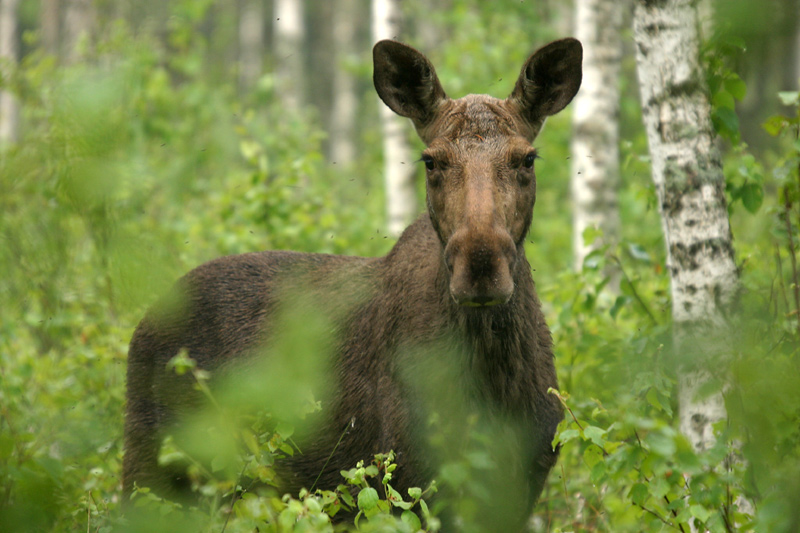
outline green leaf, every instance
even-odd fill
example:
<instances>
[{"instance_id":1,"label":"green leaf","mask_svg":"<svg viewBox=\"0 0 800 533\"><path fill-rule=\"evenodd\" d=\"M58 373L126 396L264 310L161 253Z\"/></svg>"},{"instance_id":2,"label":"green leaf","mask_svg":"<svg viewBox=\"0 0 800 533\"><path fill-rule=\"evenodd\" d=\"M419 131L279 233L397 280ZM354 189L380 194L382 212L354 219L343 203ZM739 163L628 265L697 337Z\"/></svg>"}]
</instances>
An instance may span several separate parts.
<instances>
[{"instance_id":1,"label":"green leaf","mask_svg":"<svg viewBox=\"0 0 800 533\"><path fill-rule=\"evenodd\" d=\"M776 136L780 134L787 125L787 118L781 115L771 115L762 125L763 129L771 136Z\"/></svg>"},{"instance_id":2,"label":"green leaf","mask_svg":"<svg viewBox=\"0 0 800 533\"><path fill-rule=\"evenodd\" d=\"M589 468L593 468L597 463L603 461L603 454L601 450L596 446L590 446L584 451L583 456L584 460L586 464Z\"/></svg>"},{"instance_id":3,"label":"green leaf","mask_svg":"<svg viewBox=\"0 0 800 533\"><path fill-rule=\"evenodd\" d=\"M604 448L605 440L606 430L595 426L589 426L584 429L584 434L586 438L590 440L600 448Z\"/></svg>"},{"instance_id":4,"label":"green leaf","mask_svg":"<svg viewBox=\"0 0 800 533\"><path fill-rule=\"evenodd\" d=\"M629 496L634 504L638 505L643 506L647 500L649 494L648 490L647 485L641 483L637 483L633 485L630 491Z\"/></svg>"},{"instance_id":5,"label":"green leaf","mask_svg":"<svg viewBox=\"0 0 800 533\"><path fill-rule=\"evenodd\" d=\"M607 469L605 461L600 461L594 465L591 469L590 474L590 479L593 484L599 484L603 482L606 477Z\"/></svg>"},{"instance_id":6,"label":"green leaf","mask_svg":"<svg viewBox=\"0 0 800 533\"><path fill-rule=\"evenodd\" d=\"M401 494L389 485L387 483L386 487L387 491L387 495L392 505L406 510L411 508L413 504L409 502L405 502L402 497Z\"/></svg>"},{"instance_id":7,"label":"green leaf","mask_svg":"<svg viewBox=\"0 0 800 533\"><path fill-rule=\"evenodd\" d=\"M562 431L559 436L559 442L563 444L578 437L580 433L578 429L567 429L569 430Z\"/></svg>"},{"instance_id":8,"label":"green leaf","mask_svg":"<svg viewBox=\"0 0 800 533\"><path fill-rule=\"evenodd\" d=\"M738 117L733 109L723 107L719 107L712 112L712 120L716 129L720 135L730 138L736 136L739 130L739 122Z\"/></svg>"},{"instance_id":9,"label":"green leaf","mask_svg":"<svg viewBox=\"0 0 800 533\"><path fill-rule=\"evenodd\" d=\"M222 470L227 466L228 462L227 457L223 455L218 455L213 458L211 462L211 466L212 472L218 472Z\"/></svg>"},{"instance_id":10,"label":"green leaf","mask_svg":"<svg viewBox=\"0 0 800 533\"><path fill-rule=\"evenodd\" d=\"M276 427L275 431L282 439L287 440L293 435L294 431L294 427L290 424L283 422L279 422Z\"/></svg>"},{"instance_id":11,"label":"green leaf","mask_svg":"<svg viewBox=\"0 0 800 533\"><path fill-rule=\"evenodd\" d=\"M373 487L368 487L361 490L358 495L358 508L363 511L368 511L374 509L378 505L379 497L378 493Z\"/></svg>"},{"instance_id":12,"label":"green leaf","mask_svg":"<svg viewBox=\"0 0 800 533\"><path fill-rule=\"evenodd\" d=\"M790 91L786 92L779 92L778 96L782 104L788 106L796 106L800 105L800 92Z\"/></svg>"},{"instance_id":13,"label":"green leaf","mask_svg":"<svg viewBox=\"0 0 800 533\"><path fill-rule=\"evenodd\" d=\"M614 303L609 312L610 316L615 319L619 313L631 300L631 298L627 296L621 295L616 298Z\"/></svg>"},{"instance_id":14,"label":"green leaf","mask_svg":"<svg viewBox=\"0 0 800 533\"><path fill-rule=\"evenodd\" d=\"M593 244L595 240L603 237L603 232L600 228L593 226L589 226L582 232L582 237L584 246L589 246Z\"/></svg>"},{"instance_id":15,"label":"green leaf","mask_svg":"<svg viewBox=\"0 0 800 533\"><path fill-rule=\"evenodd\" d=\"M628 251L632 258L647 264L651 263L651 257L644 247L639 244L635 243L630 243L628 246Z\"/></svg>"},{"instance_id":16,"label":"green leaf","mask_svg":"<svg viewBox=\"0 0 800 533\"><path fill-rule=\"evenodd\" d=\"M11 456L14 448L14 441L10 436L6 435L0 435L0 459L4 460Z\"/></svg>"},{"instance_id":17,"label":"green leaf","mask_svg":"<svg viewBox=\"0 0 800 533\"><path fill-rule=\"evenodd\" d=\"M418 516L413 512L409 510L405 510L401 515L401 521L410 526L413 531L419 531L422 527L421 522Z\"/></svg>"},{"instance_id":18,"label":"green leaf","mask_svg":"<svg viewBox=\"0 0 800 533\"><path fill-rule=\"evenodd\" d=\"M648 434L645 440L649 446L652 452L656 453L664 457L672 457L676 450L676 446L674 438L670 435L665 434L663 431L655 431Z\"/></svg>"},{"instance_id":19,"label":"green leaf","mask_svg":"<svg viewBox=\"0 0 800 533\"><path fill-rule=\"evenodd\" d=\"M352 508L356 505L354 500L347 487L343 485L338 485L337 490L339 491L341 500L347 505Z\"/></svg>"},{"instance_id":20,"label":"green leaf","mask_svg":"<svg viewBox=\"0 0 800 533\"><path fill-rule=\"evenodd\" d=\"M702 505L696 504L690 506L689 510L692 516L696 518L702 522L706 522L711 516L714 513Z\"/></svg>"},{"instance_id":21,"label":"green leaf","mask_svg":"<svg viewBox=\"0 0 800 533\"><path fill-rule=\"evenodd\" d=\"M430 512L428 508L427 504L424 500L420 500L419 503L421 508L423 512L423 516L427 518L430 516Z\"/></svg>"},{"instance_id":22,"label":"green leaf","mask_svg":"<svg viewBox=\"0 0 800 533\"><path fill-rule=\"evenodd\" d=\"M740 76L734 74L731 78L727 79L724 84L726 91L732 95L737 100L741 101L745 97L747 90L746 84L738 77Z\"/></svg>"},{"instance_id":23,"label":"green leaf","mask_svg":"<svg viewBox=\"0 0 800 533\"><path fill-rule=\"evenodd\" d=\"M412 499L417 500L421 498L422 492L421 488L416 487L412 487L408 489L408 493L409 495Z\"/></svg>"},{"instance_id":24,"label":"green leaf","mask_svg":"<svg viewBox=\"0 0 800 533\"><path fill-rule=\"evenodd\" d=\"M741 196L744 207L752 214L755 214L759 209L763 203L764 195L763 187L757 183L750 182L745 184L741 189Z\"/></svg>"},{"instance_id":25,"label":"green leaf","mask_svg":"<svg viewBox=\"0 0 800 533\"><path fill-rule=\"evenodd\" d=\"M717 108L723 108L728 109L735 110L735 101L733 95L725 90L721 90L714 95L712 99L712 104Z\"/></svg>"},{"instance_id":26,"label":"green leaf","mask_svg":"<svg viewBox=\"0 0 800 533\"><path fill-rule=\"evenodd\" d=\"M650 405L651 405L655 408L660 411L664 411L664 408L659 399L657 391L653 386L648 391L646 395L646 399Z\"/></svg>"}]
</instances>

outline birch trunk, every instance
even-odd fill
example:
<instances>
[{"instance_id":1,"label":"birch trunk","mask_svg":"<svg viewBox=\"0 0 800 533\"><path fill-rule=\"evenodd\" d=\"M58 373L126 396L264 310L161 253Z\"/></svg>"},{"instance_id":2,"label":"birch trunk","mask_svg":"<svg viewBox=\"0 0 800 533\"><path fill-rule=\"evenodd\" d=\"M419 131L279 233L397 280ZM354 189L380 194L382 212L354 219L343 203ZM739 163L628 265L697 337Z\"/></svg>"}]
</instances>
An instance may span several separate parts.
<instances>
[{"instance_id":1,"label":"birch trunk","mask_svg":"<svg viewBox=\"0 0 800 533\"><path fill-rule=\"evenodd\" d=\"M670 275L675 348L683 363L679 386L680 429L698 452L709 448L715 441L712 425L726 417L722 392L699 400L696 393L708 379L708 369L691 365L695 360L707 362L714 357L721 363L731 350L726 317L736 298L739 283L724 193L724 178L710 118L710 108L699 57L698 23L695 0L638 0L634 18L634 30L643 114L652 159L652 173L658 196Z\"/></svg>"},{"instance_id":2,"label":"birch trunk","mask_svg":"<svg viewBox=\"0 0 800 533\"><path fill-rule=\"evenodd\" d=\"M599 245L617 243L620 225L618 203L619 173L619 75L622 45L620 32L624 2L601 0L576 0L576 37L583 43L583 84L573 103L573 132L571 152L572 167L571 188L573 204L573 245L575 270L581 270L585 256ZM583 233L589 226L602 230L604 241L584 244Z\"/></svg>"},{"instance_id":3,"label":"birch trunk","mask_svg":"<svg viewBox=\"0 0 800 533\"><path fill-rule=\"evenodd\" d=\"M333 72L333 85L332 106L330 118L330 127L331 135L329 147L331 160L344 165L351 165L356 157L356 147L355 143L357 106L356 81L352 73L348 71L346 62L356 56L356 41L359 4L357 0L339 0L333 14L333 28L332 35L335 51L335 58L336 67Z\"/></svg>"},{"instance_id":4,"label":"birch trunk","mask_svg":"<svg viewBox=\"0 0 800 533\"><path fill-rule=\"evenodd\" d=\"M281 100L286 108L291 111L298 111L304 102L305 86L304 80L303 47L305 39L304 14L304 0L275 0L274 7L274 56L276 89Z\"/></svg>"},{"instance_id":5,"label":"birch trunk","mask_svg":"<svg viewBox=\"0 0 800 533\"><path fill-rule=\"evenodd\" d=\"M0 78L5 79L9 78L12 70L17 61L18 50L17 43L17 14L18 0L0 0ZM0 148L17 141L19 128L19 104L14 94L9 90L0 90Z\"/></svg>"},{"instance_id":6,"label":"birch trunk","mask_svg":"<svg viewBox=\"0 0 800 533\"><path fill-rule=\"evenodd\" d=\"M415 174L409 136L407 121L396 115L386 106L379 102L379 110L383 136L384 171L388 222L388 233L393 236L398 236L413 219L417 212L416 199ZM377 42L382 39L399 39L401 20L400 0L372 0L372 29L373 41Z\"/></svg>"},{"instance_id":7,"label":"birch trunk","mask_svg":"<svg viewBox=\"0 0 800 533\"><path fill-rule=\"evenodd\" d=\"M59 33L59 24L60 20L59 13L59 0L42 0L40 6L40 21L42 45L47 53L54 55L58 55Z\"/></svg>"},{"instance_id":8,"label":"birch trunk","mask_svg":"<svg viewBox=\"0 0 800 533\"><path fill-rule=\"evenodd\" d=\"M94 20L94 12L92 0L65 0L64 23L64 51L65 57L68 63L75 63L79 58L80 54L79 45L82 39L90 38Z\"/></svg>"},{"instance_id":9,"label":"birch trunk","mask_svg":"<svg viewBox=\"0 0 800 533\"><path fill-rule=\"evenodd\" d=\"M264 13L262 0L240 0L239 9L239 84L240 90L245 91L251 90L262 73L262 67L263 61L262 52L264 44Z\"/></svg>"}]
</instances>

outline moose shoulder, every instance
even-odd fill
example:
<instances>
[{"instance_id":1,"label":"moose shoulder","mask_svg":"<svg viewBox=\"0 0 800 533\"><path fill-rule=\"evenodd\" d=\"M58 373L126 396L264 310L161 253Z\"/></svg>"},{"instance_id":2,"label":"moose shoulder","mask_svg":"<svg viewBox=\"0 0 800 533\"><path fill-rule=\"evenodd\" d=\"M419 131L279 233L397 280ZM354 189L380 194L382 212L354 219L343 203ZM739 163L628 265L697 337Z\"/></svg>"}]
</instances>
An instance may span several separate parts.
<instances>
[{"instance_id":1,"label":"moose shoulder","mask_svg":"<svg viewBox=\"0 0 800 533\"><path fill-rule=\"evenodd\" d=\"M374 46L374 83L381 100L397 114L411 119L426 147L421 156L426 172L427 212L411 225L385 257L365 258L273 251L224 257L197 267L180 281L168 303L156 305L139 324L129 349L123 490L127 497L136 483L166 494L178 487L183 475L158 467L159 448L166 433L196 405L191 388L168 368L166 363L183 349L203 369L218 372L240 361L268 357L282 309L298 298L331 319L330 355L325 361L326 388L320 420L304 439L303 453L288 459L279 467L281 490L335 486L341 482L339 472L379 452L396 451L398 466L391 484L404 495L409 487L426 485L436 475L440 458L430 444L430 415L452 407L466 417L472 415L498 432L495 468L484 476L490 493L509 487L503 494L504 517L493 516L497 530L520 529L536 500L557 457L551 442L563 412L548 388L557 386L551 342L523 246L530 225L536 195L535 152L531 145L547 117L565 108L580 87L582 49L578 40L563 39L544 46L526 61L511 95L503 100L484 95L470 95L454 100L447 97L429 60L418 51L395 41L381 41ZM424 385L438 360L446 361L446 379ZM449 448L458 448L460 437L450 432Z\"/></svg>"}]
</instances>

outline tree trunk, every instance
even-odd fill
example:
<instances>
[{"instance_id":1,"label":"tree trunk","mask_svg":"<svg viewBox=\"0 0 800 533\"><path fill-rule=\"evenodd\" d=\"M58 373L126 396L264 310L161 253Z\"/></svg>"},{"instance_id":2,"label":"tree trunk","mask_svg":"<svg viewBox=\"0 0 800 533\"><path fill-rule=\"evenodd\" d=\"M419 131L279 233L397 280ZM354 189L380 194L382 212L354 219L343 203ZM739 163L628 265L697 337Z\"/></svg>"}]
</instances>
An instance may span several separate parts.
<instances>
[{"instance_id":1,"label":"tree trunk","mask_svg":"<svg viewBox=\"0 0 800 533\"><path fill-rule=\"evenodd\" d=\"M304 22L304 0L275 0L274 7L274 57L276 89L283 105L290 111L298 111L305 101L304 56L305 27Z\"/></svg>"},{"instance_id":2,"label":"tree trunk","mask_svg":"<svg viewBox=\"0 0 800 533\"><path fill-rule=\"evenodd\" d=\"M398 236L416 215L417 209L416 201L415 172L408 132L408 121L396 115L380 101L379 108L383 137L384 171L389 235ZM372 26L373 42L385 39L400 39L401 29L401 12L399 0L372 0Z\"/></svg>"},{"instance_id":3,"label":"tree trunk","mask_svg":"<svg viewBox=\"0 0 800 533\"><path fill-rule=\"evenodd\" d=\"M239 87L242 92L250 91L255 85L262 72L262 52L264 45L264 17L263 0L240 0L239 7Z\"/></svg>"},{"instance_id":4,"label":"tree trunk","mask_svg":"<svg viewBox=\"0 0 800 533\"><path fill-rule=\"evenodd\" d=\"M795 23L795 30L794 41L795 43L793 47L794 53L794 78L792 87L796 90L800 90L800 23L796 22L800 19L800 0L796 0L795 13L794 17Z\"/></svg>"},{"instance_id":5,"label":"tree trunk","mask_svg":"<svg viewBox=\"0 0 800 533\"><path fill-rule=\"evenodd\" d=\"M717 358L717 368L725 368L722 363L731 351L727 316L736 298L739 285L724 192L725 183L710 116L710 106L699 57L698 19L694 0L638 0L634 18L634 30L643 114L652 159L652 173L657 192L670 274L675 347L683 365L679 385L680 429L698 451L709 448L715 440L712 424L726 417L721 391L701 400L696 393L709 379L709 358ZM705 361L706 367L691 364Z\"/></svg>"},{"instance_id":6,"label":"tree trunk","mask_svg":"<svg viewBox=\"0 0 800 533\"><path fill-rule=\"evenodd\" d=\"M59 13L60 0L41 0L40 9L41 33L41 43L47 53L53 55L58 55L59 51L60 18Z\"/></svg>"},{"instance_id":7,"label":"tree trunk","mask_svg":"<svg viewBox=\"0 0 800 533\"><path fill-rule=\"evenodd\" d=\"M18 0L0 0L0 77L8 79L14 66L17 62L18 51L17 40L17 14ZM18 140L19 122L19 105L15 96L10 90L0 90L0 149Z\"/></svg>"},{"instance_id":8,"label":"tree trunk","mask_svg":"<svg viewBox=\"0 0 800 533\"><path fill-rule=\"evenodd\" d=\"M67 63L73 63L77 61L80 55L79 45L82 39L90 38L94 22L94 12L92 0L65 0L64 25L64 36L63 49Z\"/></svg>"},{"instance_id":9,"label":"tree trunk","mask_svg":"<svg viewBox=\"0 0 800 533\"><path fill-rule=\"evenodd\" d=\"M572 173L571 184L573 207L573 244L575 269L580 270L586 255L602 243L614 244L618 241L620 225L618 203L619 173L619 76L622 44L620 32L624 2L601 0L576 0L576 37L582 42L584 49L582 86L573 103ZM583 232L590 227L601 229L603 235L602 242L584 243Z\"/></svg>"},{"instance_id":10,"label":"tree trunk","mask_svg":"<svg viewBox=\"0 0 800 533\"><path fill-rule=\"evenodd\" d=\"M330 120L330 160L342 165L351 165L356 157L356 117L358 102L355 77L347 68L347 62L357 56L357 22L359 18L359 0L339 0L333 14L333 41L336 67L333 72L332 93L332 106Z\"/></svg>"}]
</instances>

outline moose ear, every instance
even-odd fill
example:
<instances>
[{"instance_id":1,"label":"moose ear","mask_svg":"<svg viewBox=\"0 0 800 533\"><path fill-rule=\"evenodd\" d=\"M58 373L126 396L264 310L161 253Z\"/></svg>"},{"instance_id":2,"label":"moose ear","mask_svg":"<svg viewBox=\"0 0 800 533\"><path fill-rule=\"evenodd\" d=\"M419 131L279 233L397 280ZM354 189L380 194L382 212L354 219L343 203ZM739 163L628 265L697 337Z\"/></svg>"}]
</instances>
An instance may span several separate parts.
<instances>
[{"instance_id":1,"label":"moose ear","mask_svg":"<svg viewBox=\"0 0 800 533\"><path fill-rule=\"evenodd\" d=\"M539 49L525 63L509 100L515 102L530 125L538 132L546 117L558 113L572 100L581 85L582 73L582 47L578 39L566 38L551 43Z\"/></svg>"},{"instance_id":2,"label":"moose ear","mask_svg":"<svg viewBox=\"0 0 800 533\"><path fill-rule=\"evenodd\" d=\"M395 41L384 40L377 43L373 49L374 70L373 79L376 90L382 101L397 114L412 119L417 129L421 130L431 122L440 106L447 97L439 81L433 66L425 56L413 48Z\"/></svg>"}]
</instances>

